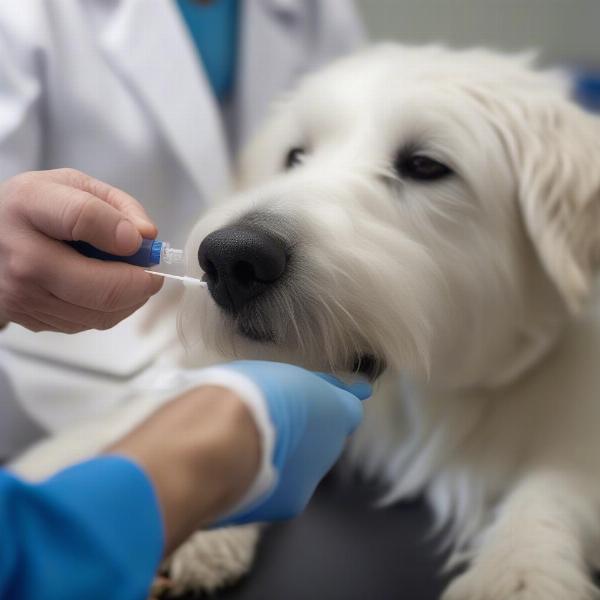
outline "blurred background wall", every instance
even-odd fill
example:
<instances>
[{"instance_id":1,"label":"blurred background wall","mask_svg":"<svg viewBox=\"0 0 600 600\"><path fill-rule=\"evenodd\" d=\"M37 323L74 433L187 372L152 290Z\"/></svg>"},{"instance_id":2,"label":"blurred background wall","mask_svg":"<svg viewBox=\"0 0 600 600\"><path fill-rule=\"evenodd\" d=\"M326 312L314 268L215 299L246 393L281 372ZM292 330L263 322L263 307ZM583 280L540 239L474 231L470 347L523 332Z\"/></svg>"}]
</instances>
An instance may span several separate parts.
<instances>
[{"instance_id":1,"label":"blurred background wall","mask_svg":"<svg viewBox=\"0 0 600 600\"><path fill-rule=\"evenodd\" d=\"M364 17L368 29L373 39L395 39L409 43L444 42L457 46L482 45L507 50L541 48L541 56L545 63L579 63L600 65L600 0L355 0Z\"/></svg>"}]
</instances>

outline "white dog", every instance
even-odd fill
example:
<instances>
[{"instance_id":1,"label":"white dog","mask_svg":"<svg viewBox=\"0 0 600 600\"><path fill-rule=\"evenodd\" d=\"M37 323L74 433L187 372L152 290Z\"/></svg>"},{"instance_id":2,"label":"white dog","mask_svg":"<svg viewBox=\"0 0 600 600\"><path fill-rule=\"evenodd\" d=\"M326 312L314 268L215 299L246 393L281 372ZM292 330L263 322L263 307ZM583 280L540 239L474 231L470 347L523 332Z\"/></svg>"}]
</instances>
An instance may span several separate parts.
<instances>
[{"instance_id":1,"label":"white dog","mask_svg":"<svg viewBox=\"0 0 600 600\"><path fill-rule=\"evenodd\" d=\"M239 191L231 202L201 219L190 238L188 274L207 277L211 294L187 292L180 327L192 351L200 340L223 356L274 358L343 374L357 369L377 381L375 397L367 403L367 417L348 453L369 472L389 482L388 502L424 492L454 549L453 561L469 561L467 571L450 585L444 600L586 600L598 597L588 572L600 547L600 332L588 300L600 252L600 121L574 106L559 75L532 71L529 58L501 56L481 50L463 51L381 45L341 61L306 79L296 92L282 102L243 157ZM257 533L253 527L197 534L174 555L170 568L176 586L214 588L249 568ZM29 454L15 468L34 474L42 452L58 466L78 457L71 434ZM91 424L96 450L120 432ZM122 431L140 416L136 410L129 420L113 416Z\"/></svg>"}]
</instances>

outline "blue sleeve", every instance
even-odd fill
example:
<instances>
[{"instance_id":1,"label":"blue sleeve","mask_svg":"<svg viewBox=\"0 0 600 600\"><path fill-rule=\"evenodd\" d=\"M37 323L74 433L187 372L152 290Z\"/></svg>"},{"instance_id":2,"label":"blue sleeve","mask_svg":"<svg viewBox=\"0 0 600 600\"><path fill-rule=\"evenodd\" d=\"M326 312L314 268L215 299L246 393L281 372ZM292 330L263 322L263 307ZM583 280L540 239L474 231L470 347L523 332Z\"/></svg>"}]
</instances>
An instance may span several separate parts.
<instances>
[{"instance_id":1,"label":"blue sleeve","mask_svg":"<svg viewBox=\"0 0 600 600\"><path fill-rule=\"evenodd\" d=\"M164 539L160 509L150 481L140 468L127 459L107 456L76 465L39 484L26 483L6 471L0 470L0 598L27 600L108 600L144 600L162 555Z\"/></svg>"}]
</instances>

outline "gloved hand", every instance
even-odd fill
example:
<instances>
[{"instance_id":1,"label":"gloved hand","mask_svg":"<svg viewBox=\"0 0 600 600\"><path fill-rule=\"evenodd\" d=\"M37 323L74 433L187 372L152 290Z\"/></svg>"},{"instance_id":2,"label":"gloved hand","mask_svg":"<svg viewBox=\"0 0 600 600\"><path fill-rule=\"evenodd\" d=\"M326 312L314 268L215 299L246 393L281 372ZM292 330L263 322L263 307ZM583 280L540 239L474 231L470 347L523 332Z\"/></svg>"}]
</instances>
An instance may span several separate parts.
<instances>
[{"instance_id":1,"label":"gloved hand","mask_svg":"<svg viewBox=\"0 0 600 600\"><path fill-rule=\"evenodd\" d=\"M338 458L348 435L352 433L361 421L363 412L360 400L368 398L371 394L371 386L364 382L347 385L331 375L313 373L301 368L287 364L259 361L240 361L218 367L237 372L255 383L264 398L275 435L271 461L276 473L275 480L269 492L251 504L221 520L218 525L285 519L296 515L304 509L319 482Z\"/></svg>"}]
</instances>

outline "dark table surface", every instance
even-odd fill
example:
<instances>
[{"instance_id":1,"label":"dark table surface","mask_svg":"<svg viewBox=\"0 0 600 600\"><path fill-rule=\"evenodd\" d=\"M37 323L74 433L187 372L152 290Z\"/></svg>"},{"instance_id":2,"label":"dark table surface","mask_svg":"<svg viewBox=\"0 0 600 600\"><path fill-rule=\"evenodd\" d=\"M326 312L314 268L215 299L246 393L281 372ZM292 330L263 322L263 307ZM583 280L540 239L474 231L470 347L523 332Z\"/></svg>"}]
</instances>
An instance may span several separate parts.
<instances>
[{"instance_id":1,"label":"dark table surface","mask_svg":"<svg viewBox=\"0 0 600 600\"><path fill-rule=\"evenodd\" d=\"M305 513L295 520L269 527L261 542L253 571L236 585L211 597L218 600L437 600L447 581L439 574L445 557L438 552L439 540L428 539L430 520L428 511L421 501L405 503L382 509L373 509L373 499L377 497L374 488L334 473L323 482Z\"/></svg>"}]
</instances>

